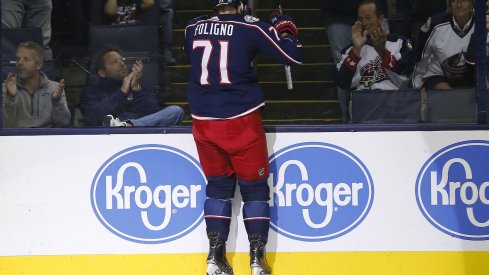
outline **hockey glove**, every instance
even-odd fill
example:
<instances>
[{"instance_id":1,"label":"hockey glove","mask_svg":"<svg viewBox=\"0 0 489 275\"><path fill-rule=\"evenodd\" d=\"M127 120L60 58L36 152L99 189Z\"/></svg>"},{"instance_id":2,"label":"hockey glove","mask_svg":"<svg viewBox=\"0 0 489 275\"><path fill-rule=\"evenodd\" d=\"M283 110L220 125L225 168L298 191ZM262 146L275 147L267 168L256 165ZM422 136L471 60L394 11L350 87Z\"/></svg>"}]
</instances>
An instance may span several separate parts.
<instances>
[{"instance_id":1,"label":"hockey glove","mask_svg":"<svg viewBox=\"0 0 489 275\"><path fill-rule=\"evenodd\" d=\"M271 25L272 24L279 34L286 33L296 37L298 36L298 32L297 28L294 23L292 18L290 15L284 14L277 10L273 12L270 16Z\"/></svg>"}]
</instances>

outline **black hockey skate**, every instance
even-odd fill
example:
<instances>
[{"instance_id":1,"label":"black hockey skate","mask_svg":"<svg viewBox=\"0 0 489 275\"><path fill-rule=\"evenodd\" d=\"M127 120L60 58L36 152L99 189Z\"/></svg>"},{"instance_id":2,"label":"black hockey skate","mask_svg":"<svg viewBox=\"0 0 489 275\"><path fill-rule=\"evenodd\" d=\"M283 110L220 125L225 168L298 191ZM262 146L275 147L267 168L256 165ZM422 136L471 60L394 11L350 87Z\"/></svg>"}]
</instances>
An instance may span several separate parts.
<instances>
[{"instance_id":1,"label":"black hockey skate","mask_svg":"<svg viewBox=\"0 0 489 275\"><path fill-rule=\"evenodd\" d=\"M208 266L207 269L207 275L233 275L233 271L226 258L226 243L219 239L220 235L216 232L212 232L207 234L208 236L210 245L209 249L209 253L206 261Z\"/></svg>"},{"instance_id":2,"label":"black hockey skate","mask_svg":"<svg viewBox=\"0 0 489 275\"><path fill-rule=\"evenodd\" d=\"M250 264L252 275L271 275L271 270L266 261L265 254L265 245L262 240L261 236L258 234L253 234L249 236L250 248Z\"/></svg>"}]
</instances>

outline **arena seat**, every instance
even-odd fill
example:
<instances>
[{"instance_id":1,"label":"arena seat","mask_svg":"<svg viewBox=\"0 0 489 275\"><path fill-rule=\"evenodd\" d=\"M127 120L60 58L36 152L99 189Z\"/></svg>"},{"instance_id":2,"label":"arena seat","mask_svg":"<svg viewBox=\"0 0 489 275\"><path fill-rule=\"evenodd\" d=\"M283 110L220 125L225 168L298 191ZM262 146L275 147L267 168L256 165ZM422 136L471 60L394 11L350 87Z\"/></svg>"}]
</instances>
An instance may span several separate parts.
<instances>
[{"instance_id":1,"label":"arena seat","mask_svg":"<svg viewBox=\"0 0 489 275\"><path fill-rule=\"evenodd\" d=\"M466 88L462 89L442 90L428 90L427 96L428 116L428 122L435 123L475 123L477 120L477 116L476 93L475 88Z\"/></svg>"}]
</instances>

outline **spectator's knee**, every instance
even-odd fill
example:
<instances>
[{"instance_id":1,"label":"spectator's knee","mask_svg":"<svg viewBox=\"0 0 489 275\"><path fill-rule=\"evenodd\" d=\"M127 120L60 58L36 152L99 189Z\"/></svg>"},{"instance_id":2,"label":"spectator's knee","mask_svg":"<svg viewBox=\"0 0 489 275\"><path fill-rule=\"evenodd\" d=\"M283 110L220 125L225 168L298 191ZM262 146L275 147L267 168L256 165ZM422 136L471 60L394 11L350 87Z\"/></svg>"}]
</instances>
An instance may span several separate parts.
<instances>
[{"instance_id":1,"label":"spectator's knee","mask_svg":"<svg viewBox=\"0 0 489 275\"><path fill-rule=\"evenodd\" d=\"M182 122L185 116L184 110L179 106L174 105L169 107L173 114L174 114L175 120L175 124L178 124Z\"/></svg>"}]
</instances>

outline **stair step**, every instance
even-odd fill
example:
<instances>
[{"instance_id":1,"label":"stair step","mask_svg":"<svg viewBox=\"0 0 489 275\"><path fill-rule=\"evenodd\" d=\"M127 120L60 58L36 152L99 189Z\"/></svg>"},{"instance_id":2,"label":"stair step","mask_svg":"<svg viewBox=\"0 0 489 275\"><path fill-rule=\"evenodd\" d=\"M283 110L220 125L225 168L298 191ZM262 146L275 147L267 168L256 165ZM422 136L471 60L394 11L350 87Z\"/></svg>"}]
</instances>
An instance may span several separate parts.
<instances>
[{"instance_id":1,"label":"stair step","mask_svg":"<svg viewBox=\"0 0 489 275\"><path fill-rule=\"evenodd\" d=\"M340 117L340 109L337 101L311 101L297 102L289 101L291 102L277 101L267 101L263 111L262 117L265 119L278 119L282 120L295 119L315 119L320 118L331 119Z\"/></svg>"},{"instance_id":2,"label":"stair step","mask_svg":"<svg viewBox=\"0 0 489 275\"><path fill-rule=\"evenodd\" d=\"M320 123L321 124L327 122L335 123L339 122L340 112L339 106L336 101L266 101L266 105L262 108L261 112L264 122L268 125L275 122L280 122L280 124L285 124L289 123L293 124L302 123L305 121ZM189 116L185 119L188 123L190 119L190 112L187 102L167 102L166 105L177 105L183 108L185 112Z\"/></svg>"},{"instance_id":3,"label":"stair step","mask_svg":"<svg viewBox=\"0 0 489 275\"><path fill-rule=\"evenodd\" d=\"M322 1L318 0L288 0L286 1L281 1L283 10L286 13L290 9L299 9L303 8L304 9L308 9L321 8L322 4ZM255 1L257 4L257 9L269 8L273 9L278 8L277 1L278 0L259 0ZM327 0L330 1L338 1L336 0Z\"/></svg>"},{"instance_id":4,"label":"stair step","mask_svg":"<svg viewBox=\"0 0 489 275\"><path fill-rule=\"evenodd\" d=\"M262 111L262 115L265 125L297 125L342 123L335 85L330 77L330 71L336 66L332 62L329 45L321 13L322 1L316 0L311 1L287 0L283 5L284 13L290 14L294 19L299 31L299 39L303 45L304 55L304 64L299 66L291 66L294 90L288 90L285 80L284 66L270 58L259 54L255 59L257 75L264 93L266 104ZM164 92L164 97L167 104L176 104L181 106L189 115L188 104L186 100L190 66L182 48L184 41L184 30L189 20L198 16L213 13L208 1L194 1L175 1L175 17L173 33L173 46L174 55L177 60L177 65L165 67L163 79L170 84ZM256 16L265 21L269 20L270 13L277 8L277 0L257 0L256 5ZM190 125L192 120L188 117L183 123Z\"/></svg>"},{"instance_id":5,"label":"stair step","mask_svg":"<svg viewBox=\"0 0 489 275\"><path fill-rule=\"evenodd\" d=\"M264 96L266 100L278 99L287 100L324 100L337 101L337 93L336 86L330 81L294 81L292 90L288 90L285 81L280 81L276 82L259 82L264 92ZM169 88L164 92L165 101L187 101L187 91L188 83L171 83Z\"/></svg>"},{"instance_id":6,"label":"stair step","mask_svg":"<svg viewBox=\"0 0 489 275\"><path fill-rule=\"evenodd\" d=\"M332 61L329 45L303 45L304 60L303 64L310 63L331 63ZM179 65L189 64L187 57L184 52L182 47L173 47L173 53L176 60ZM275 61L270 57L260 54L259 53L255 59L257 63L275 63Z\"/></svg>"},{"instance_id":7,"label":"stair step","mask_svg":"<svg viewBox=\"0 0 489 275\"><path fill-rule=\"evenodd\" d=\"M301 80L306 81L329 80L329 76L330 72L333 67L333 63L314 63L312 64L305 64L291 67L291 73L293 81L297 81ZM284 65L278 64L258 64L257 69L257 76L260 81L285 81L285 70Z\"/></svg>"},{"instance_id":8,"label":"stair step","mask_svg":"<svg viewBox=\"0 0 489 275\"><path fill-rule=\"evenodd\" d=\"M302 8L298 9L290 9L285 12L292 16L297 27L316 27L325 26L321 18L321 10L317 8L315 9L309 9ZM209 9L208 11L194 10L176 10L175 13L174 28L180 29L178 28L184 29L187 25L190 20L199 16L213 13ZM257 17L266 22L269 22L269 15L276 9L257 9Z\"/></svg>"},{"instance_id":9,"label":"stair step","mask_svg":"<svg viewBox=\"0 0 489 275\"><path fill-rule=\"evenodd\" d=\"M293 81L307 81L330 80L330 73L335 64L329 63L313 63L311 64L307 64L292 66L291 69L292 77ZM260 81L268 82L271 81L285 81L285 72L284 65L278 64L258 64L256 68L256 73ZM190 65L176 65L174 66L168 66L168 79L170 83L181 82L187 82L186 80L190 71Z\"/></svg>"},{"instance_id":10,"label":"stair step","mask_svg":"<svg viewBox=\"0 0 489 275\"><path fill-rule=\"evenodd\" d=\"M326 32L324 27L302 27L298 26L299 36L300 41L304 45L328 45L329 43L327 37ZM184 44L184 29L183 28L179 29L174 29L173 33L174 47L182 47Z\"/></svg>"},{"instance_id":11,"label":"stair step","mask_svg":"<svg viewBox=\"0 0 489 275\"><path fill-rule=\"evenodd\" d=\"M332 61L329 45L303 45L304 60L303 64L326 63L331 63ZM268 56L262 54L258 54L256 60L257 63L262 64L271 63L275 63L274 59Z\"/></svg>"},{"instance_id":12,"label":"stair step","mask_svg":"<svg viewBox=\"0 0 489 275\"><path fill-rule=\"evenodd\" d=\"M212 8L208 1L184 1L180 0L175 2L174 7L176 11L181 10L197 10L206 11L210 12ZM310 1L298 0L287 0L283 5L284 12L287 12L288 9L309 8L318 8L322 5L321 1L315 0ZM257 8L277 8L277 0L259 0L254 2L258 4Z\"/></svg>"}]
</instances>

